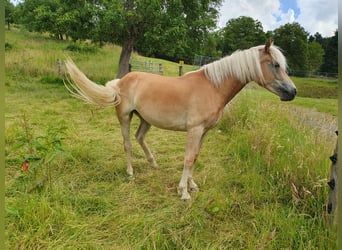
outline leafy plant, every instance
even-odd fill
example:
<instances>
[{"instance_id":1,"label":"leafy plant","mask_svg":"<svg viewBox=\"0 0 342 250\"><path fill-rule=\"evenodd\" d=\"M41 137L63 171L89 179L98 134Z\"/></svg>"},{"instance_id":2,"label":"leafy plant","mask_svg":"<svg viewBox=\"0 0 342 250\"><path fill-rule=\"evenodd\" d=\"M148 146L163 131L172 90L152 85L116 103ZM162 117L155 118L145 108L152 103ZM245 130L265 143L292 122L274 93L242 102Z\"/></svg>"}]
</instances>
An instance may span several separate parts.
<instances>
[{"instance_id":1,"label":"leafy plant","mask_svg":"<svg viewBox=\"0 0 342 250\"><path fill-rule=\"evenodd\" d=\"M22 156L24 159L22 166L22 170L32 174L35 178L36 182L33 187L28 190L30 192L37 188L43 187L45 182L48 181L50 188L52 183L52 168L54 164L54 160L56 156L64 151L62 144L63 139L64 131L66 127L63 122L58 124L54 127L48 127L44 134L35 136L33 129L31 125L28 120L27 115L23 113L21 125L23 129L23 135L17 138L17 148L22 150ZM39 176L41 169L43 172L43 176Z\"/></svg>"},{"instance_id":2,"label":"leafy plant","mask_svg":"<svg viewBox=\"0 0 342 250\"><path fill-rule=\"evenodd\" d=\"M13 45L7 42L5 42L5 50L9 50L13 48Z\"/></svg>"}]
</instances>

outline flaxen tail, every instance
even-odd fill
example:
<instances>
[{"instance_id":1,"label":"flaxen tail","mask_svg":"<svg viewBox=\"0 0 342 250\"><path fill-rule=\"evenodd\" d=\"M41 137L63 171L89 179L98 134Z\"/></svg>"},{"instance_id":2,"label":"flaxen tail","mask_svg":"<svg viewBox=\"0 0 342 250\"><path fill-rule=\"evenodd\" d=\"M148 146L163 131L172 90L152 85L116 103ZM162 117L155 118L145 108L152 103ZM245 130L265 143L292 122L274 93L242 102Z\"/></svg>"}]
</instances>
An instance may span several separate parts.
<instances>
[{"instance_id":1,"label":"flaxen tail","mask_svg":"<svg viewBox=\"0 0 342 250\"><path fill-rule=\"evenodd\" d=\"M71 79L71 81L68 81L69 85L65 84L66 87L73 96L86 102L87 103L95 105L99 107L114 106L118 105L121 101L119 88L117 86L119 79L111 80L113 81L108 82L105 86L97 84L88 79L85 75L74 63L71 59L67 59L65 63L67 72Z\"/></svg>"}]
</instances>

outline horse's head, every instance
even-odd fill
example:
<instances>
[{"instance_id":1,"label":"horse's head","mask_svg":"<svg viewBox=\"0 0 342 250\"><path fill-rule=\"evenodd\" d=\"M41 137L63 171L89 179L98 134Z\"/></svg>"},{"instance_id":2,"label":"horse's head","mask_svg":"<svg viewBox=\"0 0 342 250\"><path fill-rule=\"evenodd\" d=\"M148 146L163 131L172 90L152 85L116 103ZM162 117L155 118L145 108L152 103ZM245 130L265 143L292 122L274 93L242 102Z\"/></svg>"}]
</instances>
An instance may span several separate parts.
<instances>
[{"instance_id":1,"label":"horse's head","mask_svg":"<svg viewBox=\"0 0 342 250\"><path fill-rule=\"evenodd\" d=\"M259 85L265 88L279 96L282 101L290 101L294 99L297 92L296 87L292 81L289 77L286 72L286 59L277 47L273 45L271 40L268 40L265 46L259 49L260 55L260 62L263 78L257 81Z\"/></svg>"}]
</instances>

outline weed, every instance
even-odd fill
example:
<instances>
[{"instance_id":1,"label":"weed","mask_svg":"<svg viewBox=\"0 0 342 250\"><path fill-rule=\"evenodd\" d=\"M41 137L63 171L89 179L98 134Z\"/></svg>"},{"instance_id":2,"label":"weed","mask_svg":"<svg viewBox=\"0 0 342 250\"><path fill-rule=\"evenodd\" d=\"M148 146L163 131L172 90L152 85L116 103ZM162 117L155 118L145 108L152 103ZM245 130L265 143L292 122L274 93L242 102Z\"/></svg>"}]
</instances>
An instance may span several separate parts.
<instances>
[{"instance_id":1,"label":"weed","mask_svg":"<svg viewBox=\"0 0 342 250\"><path fill-rule=\"evenodd\" d=\"M22 170L33 177L28 179L34 179L35 183L28 191L29 193L37 189L42 189L46 181L48 182L50 189L52 184L52 168L54 165L54 160L56 156L64 151L62 145L63 135L66 128L64 124L58 124L54 127L48 127L44 135L34 135L33 129L28 120L27 115L23 112L21 125L23 130L23 135L18 137L16 148L23 159Z\"/></svg>"},{"instance_id":2,"label":"weed","mask_svg":"<svg viewBox=\"0 0 342 250\"><path fill-rule=\"evenodd\" d=\"M13 45L7 42L5 42L5 50L9 50L13 48Z\"/></svg>"},{"instance_id":3,"label":"weed","mask_svg":"<svg viewBox=\"0 0 342 250\"><path fill-rule=\"evenodd\" d=\"M44 76L40 78L40 82L46 84L54 84L63 85L64 83L64 82L63 78L55 76L45 75L47 76Z\"/></svg>"}]
</instances>

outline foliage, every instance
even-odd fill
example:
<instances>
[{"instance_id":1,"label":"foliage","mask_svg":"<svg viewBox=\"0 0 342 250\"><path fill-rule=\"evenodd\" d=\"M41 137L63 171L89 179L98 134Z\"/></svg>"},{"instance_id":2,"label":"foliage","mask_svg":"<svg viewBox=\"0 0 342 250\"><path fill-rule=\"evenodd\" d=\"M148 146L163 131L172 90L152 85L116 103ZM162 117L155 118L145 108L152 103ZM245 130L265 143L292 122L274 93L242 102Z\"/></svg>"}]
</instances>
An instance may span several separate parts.
<instances>
[{"instance_id":1,"label":"foliage","mask_svg":"<svg viewBox=\"0 0 342 250\"><path fill-rule=\"evenodd\" d=\"M13 45L7 42L5 42L5 50L9 50L13 48Z\"/></svg>"},{"instance_id":2,"label":"foliage","mask_svg":"<svg viewBox=\"0 0 342 250\"><path fill-rule=\"evenodd\" d=\"M320 44L314 41L313 42L309 42L307 46L307 60L308 67L307 65L307 70L311 72L315 72L319 71L321 65L322 65L324 57L324 50Z\"/></svg>"},{"instance_id":3,"label":"foliage","mask_svg":"<svg viewBox=\"0 0 342 250\"><path fill-rule=\"evenodd\" d=\"M320 71L332 73L336 76L337 70L337 30L333 37L324 38L318 33L308 38L308 33L297 23L288 23L272 31L264 32L262 25L258 20L244 16L229 20L224 28L215 31L220 6L223 0L198 1L172 0L155 0L151 1L139 0L112 1L108 0L79 0L75 1L49 0L25 0L15 7L6 0L6 18L8 25L13 22L21 24L30 31L47 32L57 39L88 40L103 45L107 43L117 44L122 46L119 68L124 75L128 69L128 62L133 50L145 56L154 57L175 61L183 60L187 63L191 63L195 55L204 55L212 57L218 57L230 54L238 49L243 49L257 45L264 44L267 38L273 37L276 45L280 46L286 54L290 68L290 73L303 76L309 71L315 72ZM311 42L318 42L320 46Z\"/></svg>"},{"instance_id":4,"label":"foliage","mask_svg":"<svg viewBox=\"0 0 342 250\"><path fill-rule=\"evenodd\" d=\"M97 47L92 45L80 43L71 43L73 44L69 44L66 48L66 50L77 52L84 53L96 53L97 51Z\"/></svg>"},{"instance_id":5,"label":"foliage","mask_svg":"<svg viewBox=\"0 0 342 250\"><path fill-rule=\"evenodd\" d=\"M125 49L125 43L132 44L136 50L145 55L175 60L183 59L189 62L195 53L200 50L209 31L215 28L218 15L218 9L222 0L200 1L164 1L156 0L152 1L140 0L113 1L105 0L68 1L54 0L27 0L18 6L21 17L20 21L28 30L42 32L49 32L59 39L70 37L75 41L89 39L99 43L109 42L122 45Z\"/></svg>"},{"instance_id":6,"label":"foliage","mask_svg":"<svg viewBox=\"0 0 342 250\"><path fill-rule=\"evenodd\" d=\"M28 119L26 113L23 113L22 117L21 126L23 131L20 136L16 138L17 144L15 148L18 154L22 157L23 161L22 170L27 172L26 176L30 186L26 191L29 193L38 188L40 189L44 187L45 182L48 182L50 189L52 184L52 168L55 159L60 153L64 152L62 145L62 137L63 133L66 128L62 123L54 125L54 127L49 127L44 134L36 136ZM33 185L32 182L36 182Z\"/></svg>"},{"instance_id":7,"label":"foliage","mask_svg":"<svg viewBox=\"0 0 342 250\"><path fill-rule=\"evenodd\" d=\"M18 5L18 13L20 13L20 18L19 22L23 24L29 31L49 32L57 38L61 39L65 36L70 37L75 41L79 39L87 39L93 27L94 10L92 6L95 1L80 1L82 0L74 1L47 0L27 0Z\"/></svg>"},{"instance_id":8,"label":"foliage","mask_svg":"<svg viewBox=\"0 0 342 250\"><path fill-rule=\"evenodd\" d=\"M324 72L335 73L335 75L338 71L338 31L336 31L333 37L325 38L323 43L327 44L325 46L322 44L325 50L324 62L321 66L320 70Z\"/></svg>"},{"instance_id":9,"label":"foliage","mask_svg":"<svg viewBox=\"0 0 342 250\"><path fill-rule=\"evenodd\" d=\"M286 24L278 28L273 31L273 35L275 43L284 50L284 54L287 59L290 70L290 72L303 71L308 70L308 63L307 56L308 52L307 47L307 40L308 34L300 24L296 23Z\"/></svg>"},{"instance_id":10,"label":"foliage","mask_svg":"<svg viewBox=\"0 0 342 250\"><path fill-rule=\"evenodd\" d=\"M223 39L223 46L222 51L224 55L229 55L235 51L239 49L244 50L242 49L247 49L251 47L259 45L264 44L267 39L262 26L261 22L254 19L250 17L243 16L235 19L230 19L227 23L226 27L224 28Z\"/></svg>"},{"instance_id":11,"label":"foliage","mask_svg":"<svg viewBox=\"0 0 342 250\"><path fill-rule=\"evenodd\" d=\"M10 24L14 22L15 18L14 20L14 12L15 8L13 4L8 0L6 0L4 1L5 13L5 22L7 25L7 29L10 30Z\"/></svg>"}]
</instances>

